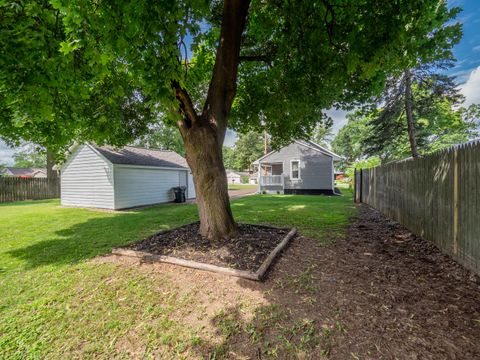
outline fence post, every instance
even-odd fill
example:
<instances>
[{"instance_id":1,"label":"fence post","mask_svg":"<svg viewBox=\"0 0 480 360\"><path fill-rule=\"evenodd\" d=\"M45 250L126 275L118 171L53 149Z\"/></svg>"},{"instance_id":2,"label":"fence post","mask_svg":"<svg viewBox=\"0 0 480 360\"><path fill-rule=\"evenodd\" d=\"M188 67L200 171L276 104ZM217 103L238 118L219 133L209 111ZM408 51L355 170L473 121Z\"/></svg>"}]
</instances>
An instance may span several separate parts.
<instances>
[{"instance_id":1,"label":"fence post","mask_svg":"<svg viewBox=\"0 0 480 360\"><path fill-rule=\"evenodd\" d=\"M360 173L359 180L360 178L359 185L359 203L362 203L363 201L363 169L360 169Z\"/></svg>"},{"instance_id":2,"label":"fence post","mask_svg":"<svg viewBox=\"0 0 480 360\"><path fill-rule=\"evenodd\" d=\"M459 216L458 218L459 206L459 180L458 157L458 149L455 147L453 157L453 175L454 179L453 184L454 189L453 190L453 249L453 254L458 255L458 222Z\"/></svg>"},{"instance_id":3,"label":"fence post","mask_svg":"<svg viewBox=\"0 0 480 360\"><path fill-rule=\"evenodd\" d=\"M354 186L354 201L355 203L358 202L357 199L357 191L358 193L357 184L357 171L355 167L354 172L354 180L353 178L354 182L353 184Z\"/></svg>"},{"instance_id":4,"label":"fence post","mask_svg":"<svg viewBox=\"0 0 480 360\"><path fill-rule=\"evenodd\" d=\"M362 183L363 177L363 173L362 169L357 170L356 168L354 171L354 200L357 204L362 202L362 188L363 184Z\"/></svg>"}]
</instances>

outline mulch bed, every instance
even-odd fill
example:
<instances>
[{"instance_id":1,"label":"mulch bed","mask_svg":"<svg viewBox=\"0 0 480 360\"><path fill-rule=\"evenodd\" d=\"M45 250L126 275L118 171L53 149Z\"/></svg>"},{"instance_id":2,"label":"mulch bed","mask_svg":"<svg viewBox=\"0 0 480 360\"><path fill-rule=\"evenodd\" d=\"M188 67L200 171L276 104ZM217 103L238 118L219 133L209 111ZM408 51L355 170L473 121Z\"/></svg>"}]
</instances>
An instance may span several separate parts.
<instances>
[{"instance_id":1,"label":"mulch bed","mask_svg":"<svg viewBox=\"0 0 480 360\"><path fill-rule=\"evenodd\" d=\"M356 217L352 218L350 227L345 237L328 246L318 248L312 239L297 238L275 268L275 275L268 278L264 287L270 288L268 300L289 310L295 316L315 320L321 334L325 325L332 330L331 344L327 347L330 359L480 359L480 280L478 276L467 270L439 250L432 244L368 206L362 204ZM306 269L312 269L309 273L313 289L298 287L291 289L283 285L290 283L301 284ZM239 349L241 341L232 338L232 350L250 354L244 349Z\"/></svg>"},{"instance_id":2,"label":"mulch bed","mask_svg":"<svg viewBox=\"0 0 480 360\"><path fill-rule=\"evenodd\" d=\"M247 224L238 224L238 237L226 240L211 241L199 235L199 221L174 229L158 233L124 248L126 249L149 253L155 255L165 255L177 258L224 267L255 272L279 243L283 240L290 229L285 229Z\"/></svg>"}]
</instances>

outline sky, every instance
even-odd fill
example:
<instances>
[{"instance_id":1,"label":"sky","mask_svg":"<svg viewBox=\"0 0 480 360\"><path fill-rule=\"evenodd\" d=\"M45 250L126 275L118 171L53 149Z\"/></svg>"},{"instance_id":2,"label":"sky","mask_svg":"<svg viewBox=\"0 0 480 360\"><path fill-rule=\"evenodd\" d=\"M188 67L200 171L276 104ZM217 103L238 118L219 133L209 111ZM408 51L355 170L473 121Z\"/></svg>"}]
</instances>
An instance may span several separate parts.
<instances>
[{"instance_id":1,"label":"sky","mask_svg":"<svg viewBox=\"0 0 480 360\"><path fill-rule=\"evenodd\" d=\"M449 6L459 6L464 9L457 18L463 25L464 34L462 40L453 49L457 61L456 66L448 71L448 74L456 77L457 82L461 91L466 98L465 105L467 106L473 103L480 103L480 0L448 0ZM346 112L341 110L328 110L327 113L334 121L333 129L335 133L346 124ZM12 165L15 150L10 148L0 138L0 164ZM228 130L226 135L225 142L225 146L233 146L236 139L236 135L234 131Z\"/></svg>"}]
</instances>

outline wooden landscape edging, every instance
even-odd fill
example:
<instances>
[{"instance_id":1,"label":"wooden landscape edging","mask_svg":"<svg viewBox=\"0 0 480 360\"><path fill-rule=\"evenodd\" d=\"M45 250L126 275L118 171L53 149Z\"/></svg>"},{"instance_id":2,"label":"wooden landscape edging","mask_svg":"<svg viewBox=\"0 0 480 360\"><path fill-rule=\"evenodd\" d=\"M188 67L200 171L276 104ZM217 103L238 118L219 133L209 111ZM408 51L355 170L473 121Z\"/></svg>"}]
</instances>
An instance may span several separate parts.
<instances>
[{"instance_id":1,"label":"wooden landscape edging","mask_svg":"<svg viewBox=\"0 0 480 360\"><path fill-rule=\"evenodd\" d=\"M244 270L240 270L188 260L178 258L164 255L157 255L146 252L139 251L121 248L116 248L112 249L112 254L122 256L127 256L137 258L142 262L147 262L152 263L156 262L167 263L180 266L219 273L232 276L249 279L250 280L261 281L272 263L279 253L287 246L291 239L297 234L297 228L292 228L289 232L267 257L257 271L253 272Z\"/></svg>"}]
</instances>

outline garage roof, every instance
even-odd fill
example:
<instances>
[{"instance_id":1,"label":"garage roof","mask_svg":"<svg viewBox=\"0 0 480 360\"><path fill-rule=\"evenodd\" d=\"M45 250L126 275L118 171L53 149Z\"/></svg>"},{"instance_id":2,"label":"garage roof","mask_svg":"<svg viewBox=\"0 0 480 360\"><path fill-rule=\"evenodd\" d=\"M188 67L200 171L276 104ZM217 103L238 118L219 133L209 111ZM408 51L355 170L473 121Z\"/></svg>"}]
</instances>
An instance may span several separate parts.
<instances>
[{"instance_id":1,"label":"garage roof","mask_svg":"<svg viewBox=\"0 0 480 360\"><path fill-rule=\"evenodd\" d=\"M188 165L185 158L173 151L167 150L147 149L138 147L128 146L121 148L115 148L111 146L97 146L90 144L92 147L113 164L124 165L147 166L157 167L188 168Z\"/></svg>"}]
</instances>

